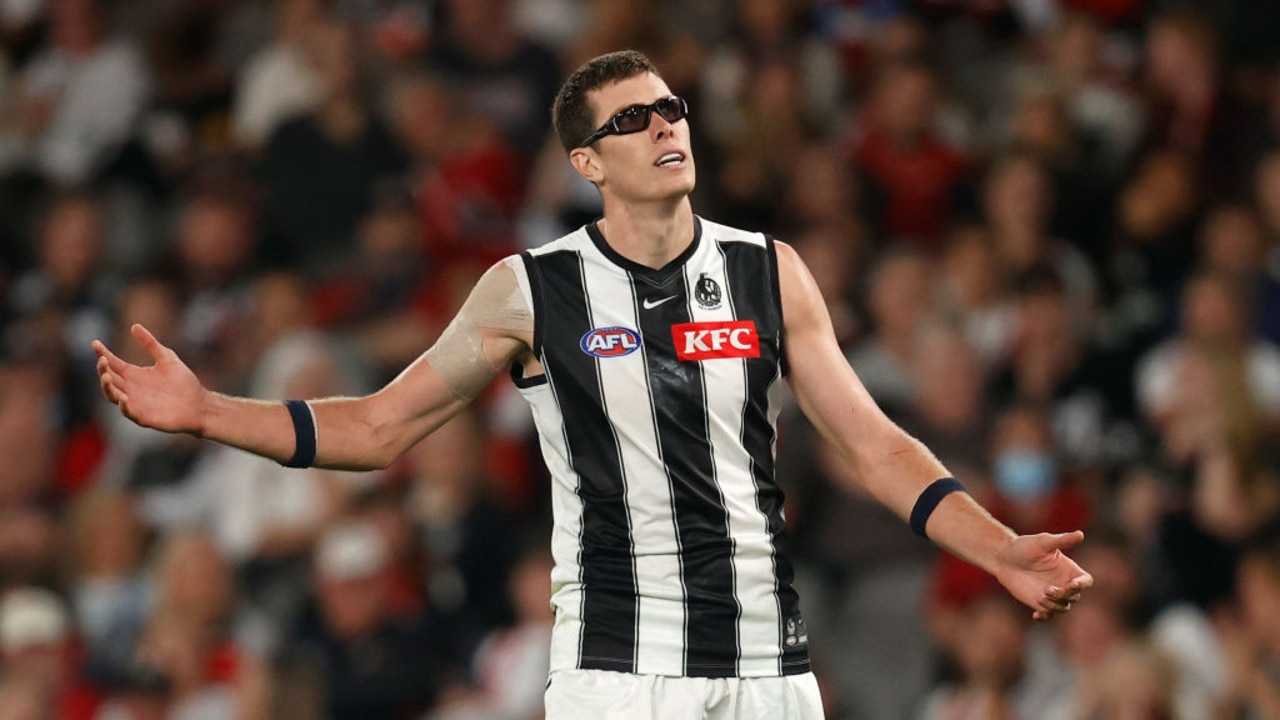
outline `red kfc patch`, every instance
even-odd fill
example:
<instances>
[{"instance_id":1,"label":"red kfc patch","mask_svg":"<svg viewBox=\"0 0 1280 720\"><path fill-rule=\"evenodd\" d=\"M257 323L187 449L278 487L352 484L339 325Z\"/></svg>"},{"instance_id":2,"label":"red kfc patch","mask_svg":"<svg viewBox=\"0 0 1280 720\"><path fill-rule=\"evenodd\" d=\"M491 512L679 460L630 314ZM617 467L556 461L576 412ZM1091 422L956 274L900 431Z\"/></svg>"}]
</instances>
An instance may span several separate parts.
<instances>
[{"instance_id":1,"label":"red kfc patch","mask_svg":"<svg viewBox=\"0 0 1280 720\"><path fill-rule=\"evenodd\" d=\"M695 322L672 325L673 342L679 361L698 361L725 358L760 358L759 338L754 321Z\"/></svg>"}]
</instances>

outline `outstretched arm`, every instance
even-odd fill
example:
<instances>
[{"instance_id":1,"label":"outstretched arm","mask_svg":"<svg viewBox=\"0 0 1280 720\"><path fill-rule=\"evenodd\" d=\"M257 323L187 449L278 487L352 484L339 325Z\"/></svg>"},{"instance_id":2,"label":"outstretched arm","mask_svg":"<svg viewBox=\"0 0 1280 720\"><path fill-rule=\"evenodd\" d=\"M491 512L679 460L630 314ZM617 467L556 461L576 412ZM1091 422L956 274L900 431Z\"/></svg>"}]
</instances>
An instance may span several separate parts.
<instances>
[{"instance_id":1,"label":"outstretched arm","mask_svg":"<svg viewBox=\"0 0 1280 720\"><path fill-rule=\"evenodd\" d=\"M890 420L875 403L839 350L822 295L800 257L788 245L777 243L790 384L803 411L827 441L835 446L852 469L857 483L906 520L926 486L950 474L931 452ZM943 498L925 525L929 538L947 550L993 574L1019 600L1033 609L1036 619L1047 619L1067 610L1093 579L1062 552L1083 540L1082 532L1019 536L996 520L965 492L953 492Z\"/></svg>"},{"instance_id":2,"label":"outstretched arm","mask_svg":"<svg viewBox=\"0 0 1280 720\"><path fill-rule=\"evenodd\" d=\"M531 345L532 316L518 312L522 304L511 267L499 262L482 277L454 321L433 348L409 365L398 377L374 394L356 398L337 397L310 401L316 424L317 451L313 465L338 469L371 469L384 467L455 414L510 361ZM283 462L294 456L296 436L290 413L282 403L232 397L206 390L174 351L161 344L141 325L132 326L132 335L156 362L146 368L124 362L99 341L94 341L101 386L106 397L135 423L162 431L189 433Z\"/></svg>"}]
</instances>

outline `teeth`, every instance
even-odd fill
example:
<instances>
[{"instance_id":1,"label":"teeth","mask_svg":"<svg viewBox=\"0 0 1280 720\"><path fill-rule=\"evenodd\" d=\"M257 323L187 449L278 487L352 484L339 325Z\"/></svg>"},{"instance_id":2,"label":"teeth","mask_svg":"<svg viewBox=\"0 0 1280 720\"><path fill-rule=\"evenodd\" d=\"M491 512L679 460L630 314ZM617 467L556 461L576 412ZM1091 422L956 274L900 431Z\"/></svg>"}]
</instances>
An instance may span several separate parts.
<instances>
[{"instance_id":1,"label":"teeth","mask_svg":"<svg viewBox=\"0 0 1280 720\"><path fill-rule=\"evenodd\" d=\"M683 155L679 153L668 153L660 158L657 164L660 165L664 165L679 162L683 159Z\"/></svg>"}]
</instances>

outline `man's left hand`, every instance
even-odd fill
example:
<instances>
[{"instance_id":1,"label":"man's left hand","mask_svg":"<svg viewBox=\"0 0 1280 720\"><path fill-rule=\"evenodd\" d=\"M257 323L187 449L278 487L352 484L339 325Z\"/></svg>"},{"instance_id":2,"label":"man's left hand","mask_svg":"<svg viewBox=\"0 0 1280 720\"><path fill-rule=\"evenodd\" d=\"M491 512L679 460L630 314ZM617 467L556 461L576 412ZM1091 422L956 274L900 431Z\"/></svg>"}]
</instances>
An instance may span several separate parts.
<instances>
[{"instance_id":1,"label":"man's left hand","mask_svg":"<svg viewBox=\"0 0 1280 720\"><path fill-rule=\"evenodd\" d=\"M1070 610L1072 604L1079 600L1083 590L1093 585L1093 577L1063 553L1083 541L1084 533L1078 530L1070 533L1052 534L1020 535L1010 540L1000 553L995 576L1014 597L1034 610L1034 620L1049 620Z\"/></svg>"}]
</instances>

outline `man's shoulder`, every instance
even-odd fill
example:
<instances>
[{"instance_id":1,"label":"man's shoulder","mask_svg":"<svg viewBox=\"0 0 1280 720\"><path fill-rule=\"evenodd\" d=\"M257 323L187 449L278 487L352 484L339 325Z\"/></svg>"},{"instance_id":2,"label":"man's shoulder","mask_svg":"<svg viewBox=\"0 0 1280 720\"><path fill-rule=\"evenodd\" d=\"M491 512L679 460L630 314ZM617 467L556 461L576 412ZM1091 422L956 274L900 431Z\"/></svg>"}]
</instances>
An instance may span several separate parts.
<instances>
[{"instance_id":1,"label":"man's shoulder","mask_svg":"<svg viewBox=\"0 0 1280 720\"><path fill-rule=\"evenodd\" d=\"M590 242L585 225L537 247L527 249L525 253L535 258L559 252L580 250L584 243Z\"/></svg>"},{"instance_id":2,"label":"man's shoulder","mask_svg":"<svg viewBox=\"0 0 1280 720\"><path fill-rule=\"evenodd\" d=\"M708 220L699 216L703 237L718 242L738 242L751 244L763 247L768 246L770 238L761 232L739 228Z\"/></svg>"}]
</instances>

